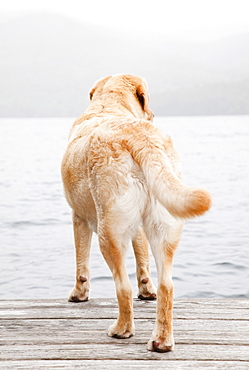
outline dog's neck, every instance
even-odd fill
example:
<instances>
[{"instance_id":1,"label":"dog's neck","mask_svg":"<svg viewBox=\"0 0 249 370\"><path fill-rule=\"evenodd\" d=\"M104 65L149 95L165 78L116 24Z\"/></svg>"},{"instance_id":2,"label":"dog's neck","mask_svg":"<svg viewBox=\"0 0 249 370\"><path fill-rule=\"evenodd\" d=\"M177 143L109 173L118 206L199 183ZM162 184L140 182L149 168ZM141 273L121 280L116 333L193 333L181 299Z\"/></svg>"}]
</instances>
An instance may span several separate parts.
<instances>
[{"instance_id":1,"label":"dog's neck","mask_svg":"<svg viewBox=\"0 0 249 370\"><path fill-rule=\"evenodd\" d=\"M96 117L97 116L103 116L110 115L120 117L128 117L126 116L135 117L140 119L145 117L145 113L142 109L136 98L135 98L133 94L123 94L121 91L109 92L101 95L92 100L86 112L88 114L94 113Z\"/></svg>"},{"instance_id":2,"label":"dog's neck","mask_svg":"<svg viewBox=\"0 0 249 370\"><path fill-rule=\"evenodd\" d=\"M125 117L129 116L133 117L136 116L129 108L124 106L120 104L110 105L110 103L106 103L99 101L101 102L96 103L92 103L86 111L85 114L94 114L94 116L101 116L99 117L110 115L118 117Z\"/></svg>"}]
</instances>

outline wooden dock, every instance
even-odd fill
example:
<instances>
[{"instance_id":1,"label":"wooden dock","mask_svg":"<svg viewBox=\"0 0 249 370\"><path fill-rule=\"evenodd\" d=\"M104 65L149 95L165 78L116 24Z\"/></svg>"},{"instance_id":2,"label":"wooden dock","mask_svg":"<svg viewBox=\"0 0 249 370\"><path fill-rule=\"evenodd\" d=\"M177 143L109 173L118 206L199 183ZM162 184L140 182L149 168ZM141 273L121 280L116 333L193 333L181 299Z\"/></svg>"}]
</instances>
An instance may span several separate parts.
<instances>
[{"instance_id":1,"label":"wooden dock","mask_svg":"<svg viewBox=\"0 0 249 370\"><path fill-rule=\"evenodd\" d=\"M146 348L146 344L150 337L155 320L156 302L134 300L134 311L136 330L135 336L124 340L107 337L107 329L117 316L117 301L113 299L93 299L84 303L69 303L65 300L0 300L0 369L117 369L193 369L249 369L249 300L229 299L225 300L211 299L185 299L175 300L174 307L174 330L176 346L174 352L162 353L149 352Z\"/></svg>"}]
</instances>

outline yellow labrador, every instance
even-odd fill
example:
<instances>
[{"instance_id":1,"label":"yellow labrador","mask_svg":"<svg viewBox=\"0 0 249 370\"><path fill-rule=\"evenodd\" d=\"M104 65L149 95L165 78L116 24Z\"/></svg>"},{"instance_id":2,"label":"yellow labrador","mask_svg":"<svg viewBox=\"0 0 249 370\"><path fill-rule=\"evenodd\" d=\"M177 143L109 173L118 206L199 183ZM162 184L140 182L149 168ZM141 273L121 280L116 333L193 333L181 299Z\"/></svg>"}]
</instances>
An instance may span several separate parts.
<instances>
[{"instance_id":1,"label":"yellow labrador","mask_svg":"<svg viewBox=\"0 0 249 370\"><path fill-rule=\"evenodd\" d=\"M76 282L68 301L88 301L90 276L89 267L89 256L92 232L98 233L100 249L113 275L115 282L119 308L118 320L108 329L108 335L119 338L128 338L134 334L132 288L126 270L124 256L126 248L131 239L135 254L137 267L138 295L140 299L155 299L156 291L151 280L148 253L148 240L156 262L158 277L157 300L157 315L155 327L148 345L148 349L161 352L172 351L174 347L172 324L173 286L171 275L173 256L179 240L184 219L200 215L210 208L211 200L209 193L202 189L185 186L182 181L177 154L174 149L170 138L161 133L152 123L153 115L149 107L149 95L145 81L141 78L130 75L113 75L98 81L90 92L91 103L86 111L74 124L71 130L69 141L62 163L62 175L66 197L73 210L73 220L76 254Z\"/></svg>"}]
</instances>

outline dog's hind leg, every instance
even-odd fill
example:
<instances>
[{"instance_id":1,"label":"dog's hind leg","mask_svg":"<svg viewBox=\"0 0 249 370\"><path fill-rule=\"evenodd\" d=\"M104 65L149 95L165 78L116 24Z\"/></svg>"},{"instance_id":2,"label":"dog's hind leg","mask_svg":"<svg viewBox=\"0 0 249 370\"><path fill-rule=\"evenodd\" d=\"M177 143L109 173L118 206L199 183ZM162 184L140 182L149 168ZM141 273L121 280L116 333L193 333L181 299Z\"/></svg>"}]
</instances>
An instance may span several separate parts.
<instances>
[{"instance_id":1,"label":"dog's hind leg","mask_svg":"<svg viewBox=\"0 0 249 370\"><path fill-rule=\"evenodd\" d=\"M134 239L133 237L132 243L136 260L136 267L138 286L138 297L142 300L152 300L156 299L156 289L152 282L151 277L150 270L149 255L148 244L147 239L142 229L140 229Z\"/></svg>"},{"instance_id":2,"label":"dog's hind leg","mask_svg":"<svg viewBox=\"0 0 249 370\"><path fill-rule=\"evenodd\" d=\"M89 259L91 242L92 232L89 228L86 221L83 220L75 214L73 210L73 218L74 236L75 242L76 264L76 280L74 289L70 293L68 300L72 302L76 302L87 301L89 297L90 281Z\"/></svg>"},{"instance_id":3,"label":"dog's hind leg","mask_svg":"<svg viewBox=\"0 0 249 370\"><path fill-rule=\"evenodd\" d=\"M108 331L108 336L119 338L127 338L135 334L133 315L133 308L132 289L126 269L124 258L124 249L119 241L115 236L113 232L109 230L107 226L104 225L99 227L99 242L101 251L113 275L116 287L116 291L119 308L119 314L116 322L112 325L110 327Z\"/></svg>"},{"instance_id":4,"label":"dog's hind leg","mask_svg":"<svg viewBox=\"0 0 249 370\"><path fill-rule=\"evenodd\" d=\"M172 263L175 250L177 246L179 237L175 241L167 242L168 241L161 242L158 240L155 244L156 238L151 244L152 251L155 258L157 268L158 276L157 303L157 313L155 327L150 340L148 343L148 350L162 352L173 351L174 347L173 328L173 291L174 289L172 279Z\"/></svg>"}]
</instances>

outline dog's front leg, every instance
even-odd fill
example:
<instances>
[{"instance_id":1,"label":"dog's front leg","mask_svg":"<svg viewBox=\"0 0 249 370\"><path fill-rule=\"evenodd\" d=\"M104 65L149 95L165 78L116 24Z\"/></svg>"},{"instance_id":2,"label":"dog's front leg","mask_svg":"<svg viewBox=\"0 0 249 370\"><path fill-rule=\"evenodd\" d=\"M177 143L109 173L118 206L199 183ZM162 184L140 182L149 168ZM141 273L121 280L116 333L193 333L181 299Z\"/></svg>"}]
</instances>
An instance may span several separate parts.
<instances>
[{"instance_id":1,"label":"dog's front leg","mask_svg":"<svg viewBox=\"0 0 249 370\"><path fill-rule=\"evenodd\" d=\"M173 351L174 347L173 328L173 295L172 268L172 263L174 251L176 248L177 243L169 244L171 243L165 243L162 245L152 246L153 253L155 257L158 273L157 307L157 314L155 326L152 336L148 344L148 350L160 352L164 352Z\"/></svg>"},{"instance_id":2,"label":"dog's front leg","mask_svg":"<svg viewBox=\"0 0 249 370\"><path fill-rule=\"evenodd\" d=\"M132 241L134 252L136 259L136 267L138 287L138 297L142 300L152 300L156 299L156 289L152 282L151 277L150 270L149 255L148 244L147 239L142 229L140 229L136 236Z\"/></svg>"},{"instance_id":3,"label":"dog's front leg","mask_svg":"<svg viewBox=\"0 0 249 370\"><path fill-rule=\"evenodd\" d=\"M89 297L90 281L89 261L90 249L92 233L87 224L87 222L78 217L73 210L72 219L73 217L74 236L75 242L76 264L76 280L74 289L70 293L68 300L72 302L76 302L87 301Z\"/></svg>"},{"instance_id":4,"label":"dog's front leg","mask_svg":"<svg viewBox=\"0 0 249 370\"><path fill-rule=\"evenodd\" d=\"M115 238L114 234L109 231L102 229L99 233L99 238L100 248L103 255L113 275L114 281L115 281L117 298L118 300L119 312L117 320L113 325L111 325L108 331L108 336L119 338L128 338L133 335L134 335L135 331L133 316L133 312L132 289L126 269L125 264L123 253L124 253L121 243Z\"/></svg>"}]
</instances>

